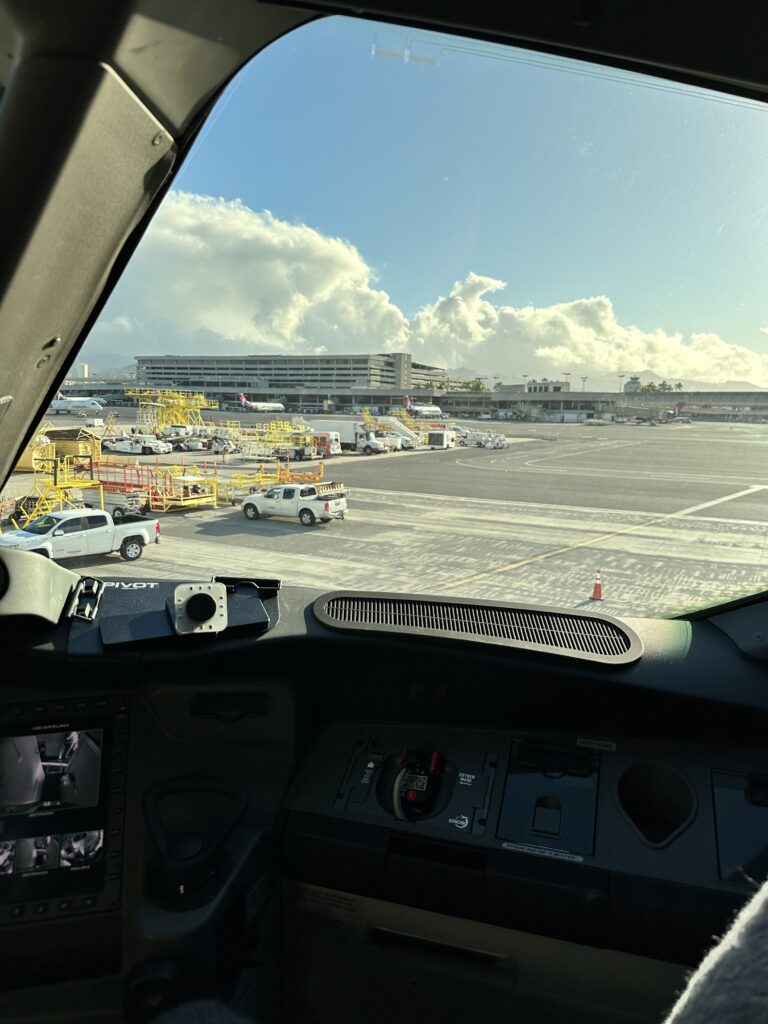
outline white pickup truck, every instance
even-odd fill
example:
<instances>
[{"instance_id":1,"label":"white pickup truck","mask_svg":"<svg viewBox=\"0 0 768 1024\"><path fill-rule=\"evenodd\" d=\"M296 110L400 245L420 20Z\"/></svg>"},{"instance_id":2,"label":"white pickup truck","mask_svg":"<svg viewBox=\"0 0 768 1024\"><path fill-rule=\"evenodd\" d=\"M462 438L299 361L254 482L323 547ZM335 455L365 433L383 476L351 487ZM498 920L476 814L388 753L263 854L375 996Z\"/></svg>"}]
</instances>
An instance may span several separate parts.
<instances>
[{"instance_id":1,"label":"white pickup truck","mask_svg":"<svg viewBox=\"0 0 768 1024\"><path fill-rule=\"evenodd\" d=\"M375 434L376 439L382 443L388 451L402 451L404 446L404 440L400 435L392 433L380 432Z\"/></svg>"},{"instance_id":2,"label":"white pickup truck","mask_svg":"<svg viewBox=\"0 0 768 1024\"><path fill-rule=\"evenodd\" d=\"M122 558L129 561L140 558L146 545L160 541L160 524L158 520L140 515L125 515L117 526L108 512L88 509L67 509L39 516L22 528L0 535L0 547L36 552L56 560L109 553L118 550Z\"/></svg>"},{"instance_id":3,"label":"white pickup truck","mask_svg":"<svg viewBox=\"0 0 768 1024\"><path fill-rule=\"evenodd\" d=\"M320 522L326 522L332 519L344 519L347 509L346 492L342 484L331 482L318 484L293 484L272 486L268 490L254 493L243 500L242 507L245 516L250 520L255 520L261 517L274 516L298 517L301 524L308 527Z\"/></svg>"}]
</instances>

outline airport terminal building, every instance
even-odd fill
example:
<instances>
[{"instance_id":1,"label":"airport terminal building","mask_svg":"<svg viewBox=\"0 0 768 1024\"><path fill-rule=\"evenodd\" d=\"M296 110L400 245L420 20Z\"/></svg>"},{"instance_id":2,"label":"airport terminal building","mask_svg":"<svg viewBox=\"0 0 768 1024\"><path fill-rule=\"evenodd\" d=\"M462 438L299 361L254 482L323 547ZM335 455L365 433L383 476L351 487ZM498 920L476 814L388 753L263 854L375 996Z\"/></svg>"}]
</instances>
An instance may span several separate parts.
<instances>
[{"instance_id":1,"label":"airport terminal building","mask_svg":"<svg viewBox=\"0 0 768 1024\"><path fill-rule=\"evenodd\" d=\"M402 408L408 395L418 404L434 404L454 418L481 416L560 423L572 423L618 419L660 420L682 416L700 421L768 422L768 392L674 391L670 393L643 392L633 376L621 392L574 391L569 380L527 379L522 383L499 383L491 390L456 387L445 369L414 361L409 353L379 353L371 354L294 356L280 355L222 356L138 356L136 377L122 381L72 378L61 386L67 396L99 396L112 405L135 404L135 398L125 396L126 389L137 387L201 392L218 401L223 412L240 409L236 398L242 392L252 401L282 401L288 413L317 412L329 409L342 413L356 413L367 407L376 415Z\"/></svg>"},{"instance_id":2,"label":"airport terminal building","mask_svg":"<svg viewBox=\"0 0 768 1024\"><path fill-rule=\"evenodd\" d=\"M415 362L409 353L380 353L376 354L318 355L180 356L137 356L137 385L145 387L176 388L191 388L223 400L234 398L240 392L272 398L297 390L329 394L359 390L396 391L438 386L448 380L446 369Z\"/></svg>"}]
</instances>

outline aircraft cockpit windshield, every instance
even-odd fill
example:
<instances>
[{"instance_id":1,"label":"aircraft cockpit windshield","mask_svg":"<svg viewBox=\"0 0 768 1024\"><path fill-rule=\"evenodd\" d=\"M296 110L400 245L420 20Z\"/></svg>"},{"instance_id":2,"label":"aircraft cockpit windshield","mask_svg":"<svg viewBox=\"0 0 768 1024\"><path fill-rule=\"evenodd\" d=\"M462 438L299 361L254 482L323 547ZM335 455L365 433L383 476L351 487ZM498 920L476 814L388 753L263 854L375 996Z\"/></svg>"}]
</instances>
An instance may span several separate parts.
<instances>
[{"instance_id":1,"label":"aircraft cockpit windshield","mask_svg":"<svg viewBox=\"0 0 768 1024\"><path fill-rule=\"evenodd\" d=\"M593 604L623 616L672 616L762 591L768 584L765 559L768 422L768 328L764 298L768 270L762 169L768 156L766 112L760 103L581 61L394 25L331 16L289 32L246 65L221 96L49 410L51 434L67 425L95 431L114 462L137 456L140 469L121 470L94 459L107 498L128 479L150 512L171 507L147 498L195 455L199 520L169 519L154 559L168 575L179 566L206 570L237 552L257 559L265 572L308 586L398 591L576 608ZM260 511L257 526L232 505L282 480L300 459L303 471L346 487L346 509L324 528L301 536L301 561L288 501ZM21 499L32 482L23 464L6 492ZM325 508L309 510L306 523L325 522ZM52 469L32 453L41 474ZM45 447L46 423L35 442Z\"/></svg>"},{"instance_id":2,"label":"aircraft cockpit windshield","mask_svg":"<svg viewBox=\"0 0 768 1024\"><path fill-rule=\"evenodd\" d=\"M394 5L378 3L326 17L327 1L205 4L0 1L0 223L0 469L0 574L0 620L7 666L0 702L0 1019L8 1024L138 1024L470 1021L575 1024L701 1024L714 1007L739 1024L764 1003L768 785L765 599L768 595L768 251L764 186L768 144L760 5L681 4L652 18L636 4L407 5L410 27L386 21Z\"/></svg>"}]
</instances>

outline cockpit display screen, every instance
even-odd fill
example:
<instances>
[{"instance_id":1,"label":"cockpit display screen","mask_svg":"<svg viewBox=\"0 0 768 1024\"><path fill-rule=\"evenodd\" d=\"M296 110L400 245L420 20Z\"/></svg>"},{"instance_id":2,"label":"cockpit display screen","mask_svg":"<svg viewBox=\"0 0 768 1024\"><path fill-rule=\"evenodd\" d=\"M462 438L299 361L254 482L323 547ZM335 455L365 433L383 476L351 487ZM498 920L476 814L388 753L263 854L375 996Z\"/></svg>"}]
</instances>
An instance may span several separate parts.
<instances>
[{"instance_id":1,"label":"cockpit display screen","mask_svg":"<svg viewBox=\"0 0 768 1024\"><path fill-rule=\"evenodd\" d=\"M98 805L103 741L103 729L44 732L33 735L19 735L0 738L0 818L19 815L37 815L65 809L92 807Z\"/></svg>"},{"instance_id":2,"label":"cockpit display screen","mask_svg":"<svg viewBox=\"0 0 768 1024\"><path fill-rule=\"evenodd\" d=\"M100 888L104 874L106 808L104 802L105 741L108 734L104 727L80 728L66 724L60 728L19 730L14 734L0 736L0 903L15 902Z\"/></svg>"}]
</instances>

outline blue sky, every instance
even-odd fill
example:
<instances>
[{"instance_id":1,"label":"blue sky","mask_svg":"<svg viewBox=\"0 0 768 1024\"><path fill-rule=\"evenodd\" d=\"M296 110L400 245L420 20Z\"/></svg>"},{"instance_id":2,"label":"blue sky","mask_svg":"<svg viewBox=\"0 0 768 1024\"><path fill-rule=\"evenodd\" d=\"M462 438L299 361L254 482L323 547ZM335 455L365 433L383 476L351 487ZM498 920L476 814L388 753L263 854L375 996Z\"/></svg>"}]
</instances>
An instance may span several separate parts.
<instances>
[{"instance_id":1,"label":"blue sky","mask_svg":"<svg viewBox=\"0 0 768 1024\"><path fill-rule=\"evenodd\" d=\"M505 280L508 288L492 297L495 303L544 306L595 295L608 295L621 322L649 330L717 333L725 340L768 352L766 288L768 261L765 171L768 146L765 111L739 101L694 98L685 87L646 88L613 71L577 74L555 70L555 60L498 59L502 49L335 17L292 33L257 57L231 85L178 178L176 188L232 199L352 242L378 276L377 282L408 317L471 272ZM429 64L372 56L372 47L429 58Z\"/></svg>"},{"instance_id":2,"label":"blue sky","mask_svg":"<svg viewBox=\"0 0 768 1024\"><path fill-rule=\"evenodd\" d=\"M768 112L757 104L529 52L353 20L321 19L283 38L254 59L224 93L88 340L87 357L96 365L124 365L134 354L189 353L410 351L418 359L458 371L512 381L531 376L588 375L593 387L616 387L616 374L648 373L694 384L744 381L768 388L768 207L764 169L768 162Z\"/></svg>"}]
</instances>

